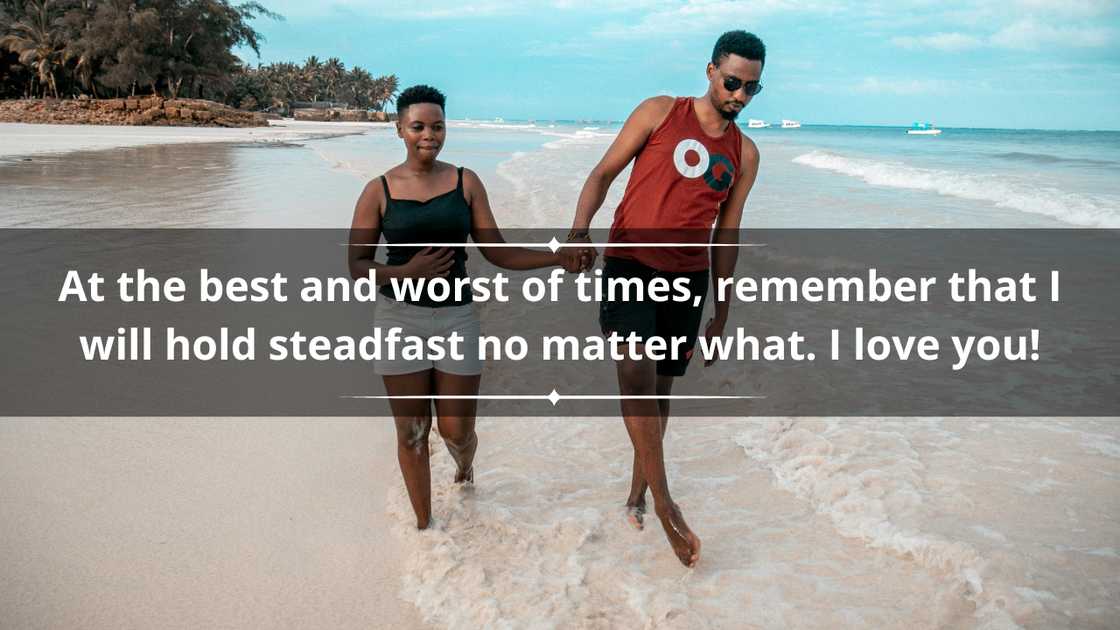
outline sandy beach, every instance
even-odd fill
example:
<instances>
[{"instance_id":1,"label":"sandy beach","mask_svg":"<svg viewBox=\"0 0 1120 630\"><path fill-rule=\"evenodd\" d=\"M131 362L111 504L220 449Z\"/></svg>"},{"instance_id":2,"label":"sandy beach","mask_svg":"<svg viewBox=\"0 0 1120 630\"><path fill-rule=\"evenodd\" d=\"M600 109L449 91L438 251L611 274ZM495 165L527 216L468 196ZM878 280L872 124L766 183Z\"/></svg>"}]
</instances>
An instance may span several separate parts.
<instances>
[{"instance_id":1,"label":"sandy beach","mask_svg":"<svg viewBox=\"0 0 1120 630\"><path fill-rule=\"evenodd\" d=\"M429 627L880 628L1108 628L1116 618L1117 551L1115 479L1120 475L1120 424L1113 421L909 420L679 420L670 426L668 453L676 496L705 542L703 564L683 570L668 552L656 522L640 533L627 526L620 504L628 483L629 448L617 419L483 419L476 488L466 492L450 483L453 465L438 443L433 442L434 528L417 533L396 469L391 424L383 419L75 419L0 420L0 532L0 605L7 627L168 628ZM1001 450L984 449L978 435L1000 435Z\"/></svg>"},{"instance_id":2,"label":"sandy beach","mask_svg":"<svg viewBox=\"0 0 1120 630\"><path fill-rule=\"evenodd\" d=\"M467 492L453 485L451 461L432 431L434 527L418 533L397 470L392 424L387 419L109 418L2 419L0 428L0 618L13 628L613 628L779 628L986 629L1115 628L1120 617L1120 423L1114 418L695 418L672 420L667 437L667 464L674 496L704 544L701 565L690 571L679 566L654 519L640 533L627 526L621 505L629 485L631 448L619 418L480 418L476 486ZM5 227L255 227L347 225L354 199L366 181L399 158L399 139L383 124L289 123L264 130L105 128L5 125L0 193ZM1036 208L995 207L974 195L863 181L857 176L796 161L817 141L829 151L851 136L866 149L884 144L876 132L825 130L794 142L777 135L758 140L769 161L750 226L835 225L926 227L978 222L1017 227L1051 226L1063 212L1039 213ZM502 226L560 226L568 215L582 178L613 137L608 129L452 124L448 160L471 165L488 184ZM711 392L737 387L735 366L717 364L688 374ZM1114 197L1094 166L1090 178L1074 171L1062 192L1082 181L1102 208ZM923 164L920 176L956 177L963 166ZM894 153L875 165L902 179L919 167L894 167ZM495 314L488 324L497 335L519 319ZM512 389L512 383L484 375L484 390ZM607 202L617 203L622 181Z\"/></svg>"},{"instance_id":3,"label":"sandy beach","mask_svg":"<svg viewBox=\"0 0 1120 630\"><path fill-rule=\"evenodd\" d=\"M0 533L0 614L6 628L424 628L416 609L397 597L404 550L392 536L393 518L383 509L388 489L398 484L393 428L390 421L331 419L102 419L0 419Z\"/></svg>"},{"instance_id":4,"label":"sandy beach","mask_svg":"<svg viewBox=\"0 0 1120 630\"><path fill-rule=\"evenodd\" d=\"M271 122L268 127L241 128L187 127L103 126L95 125L53 125L10 123L0 123L0 136L5 140L0 147L0 159L13 157L143 146L196 143L282 143L317 138L326 138L358 133L377 128L392 126L392 123L358 123L298 121L288 119Z\"/></svg>"}]
</instances>

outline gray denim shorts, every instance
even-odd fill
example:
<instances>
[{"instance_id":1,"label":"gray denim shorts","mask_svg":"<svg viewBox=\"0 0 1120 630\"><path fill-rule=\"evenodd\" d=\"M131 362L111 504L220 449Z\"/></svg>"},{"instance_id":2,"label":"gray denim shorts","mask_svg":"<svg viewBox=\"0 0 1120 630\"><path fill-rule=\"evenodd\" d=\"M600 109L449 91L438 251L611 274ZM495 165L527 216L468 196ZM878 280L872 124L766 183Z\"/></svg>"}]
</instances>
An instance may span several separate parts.
<instances>
[{"instance_id":1,"label":"gray denim shorts","mask_svg":"<svg viewBox=\"0 0 1120 630\"><path fill-rule=\"evenodd\" d=\"M419 360L401 358L399 346L395 358L374 361L374 372L379 375L400 375L433 369L449 374L466 376L482 374L482 363L478 357L480 329L480 320L475 305L469 304L457 306L435 307L418 306L384 297L375 302L374 324L381 329L384 345L387 331L399 326L402 336L413 336L425 339L436 336L447 338L456 331L464 340L459 344L463 357L460 361L447 356L439 360ZM389 356L386 349L382 348L381 357Z\"/></svg>"}]
</instances>

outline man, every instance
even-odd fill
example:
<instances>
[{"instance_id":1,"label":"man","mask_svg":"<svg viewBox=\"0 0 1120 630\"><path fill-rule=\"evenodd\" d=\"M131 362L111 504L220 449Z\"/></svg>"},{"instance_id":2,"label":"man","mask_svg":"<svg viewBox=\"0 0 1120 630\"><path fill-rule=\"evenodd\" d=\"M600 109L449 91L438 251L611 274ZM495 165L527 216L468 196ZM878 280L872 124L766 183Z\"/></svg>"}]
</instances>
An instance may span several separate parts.
<instances>
[{"instance_id":1,"label":"man","mask_svg":"<svg viewBox=\"0 0 1120 630\"><path fill-rule=\"evenodd\" d=\"M697 338L710 273L713 282L731 275L737 256L737 247L707 247L708 242L736 244L744 204L757 175L759 156L755 143L742 135L733 121L761 88L759 81L765 59L765 46L754 34L733 30L719 37L706 70L709 85L705 95L697 98L660 96L645 100L634 110L582 189L568 243L588 242L588 228L615 177L634 159L635 163L625 194L615 213L604 265L604 278L638 278L645 282L660 275L671 282L684 278L701 302L603 301L599 307L602 333L636 334L642 338L687 336L684 356L674 360L623 360L616 363L620 392L625 396L670 395L675 377L684 375ZM678 506L671 499L666 478L662 444L669 412L668 398L622 399L621 409L634 449L632 487L626 506L633 526L643 527L646 487L652 491L655 511L679 560L693 567L700 557L700 539L688 528ZM584 268L596 253L590 248L565 247L566 268ZM716 301L714 317L707 323L707 337L721 336L728 316L728 302ZM622 243L699 243L692 247L620 247Z\"/></svg>"}]
</instances>

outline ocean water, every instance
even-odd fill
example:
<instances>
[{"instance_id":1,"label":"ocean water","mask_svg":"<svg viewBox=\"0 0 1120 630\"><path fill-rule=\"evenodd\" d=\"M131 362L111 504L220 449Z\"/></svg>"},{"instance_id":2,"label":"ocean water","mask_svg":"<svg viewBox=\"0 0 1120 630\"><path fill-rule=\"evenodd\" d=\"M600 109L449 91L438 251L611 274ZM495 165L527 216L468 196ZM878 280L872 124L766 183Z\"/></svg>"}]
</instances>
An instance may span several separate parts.
<instances>
[{"instance_id":1,"label":"ocean water","mask_svg":"<svg viewBox=\"0 0 1120 630\"><path fill-rule=\"evenodd\" d=\"M805 126L799 129L749 129L762 155L761 169L744 218L745 227L1073 227L1120 228L1120 132L945 129L941 136L908 136L902 128ZM0 218L6 226L86 225L121 226L346 226L360 187L403 158L403 149L392 127L374 127L362 135L284 143L149 146L0 160ZM582 181L617 134L619 123L495 123L460 121L451 124L442 159L474 169L483 179L502 224L517 227L568 227ZM597 225L608 225L625 183L618 181L597 219Z\"/></svg>"},{"instance_id":2,"label":"ocean water","mask_svg":"<svg viewBox=\"0 0 1120 630\"><path fill-rule=\"evenodd\" d=\"M400 592L434 627L642 628L1116 628L1120 624L1120 421L1114 418L863 418L678 419L669 423L667 461L674 497L704 543L702 564L692 571L680 568L654 518L641 533L627 527L621 507L629 486L630 446L620 419L482 419L475 488L465 492L453 486L450 459L433 443L434 528L417 533L402 486L391 487L384 506L400 522L395 541L407 551ZM1120 228L1120 132L1059 132L947 129L938 137L907 136L902 128L810 127L750 131L763 156L759 177L745 213L745 227ZM362 135L270 145L224 144L133 148L7 159L0 163L0 226L322 227L347 225L361 187L404 156L394 129L380 126ZM477 170L487 186L500 226L567 228L583 180L615 136L617 123L459 121L452 123L442 158ZM501 335L516 327L519 315L494 309L483 316L489 332ZM733 385L730 365L689 371L715 389ZM618 181L594 223L606 227L625 185ZM484 387L500 392L507 383L484 373Z\"/></svg>"},{"instance_id":3,"label":"ocean water","mask_svg":"<svg viewBox=\"0 0 1120 630\"><path fill-rule=\"evenodd\" d=\"M763 155L760 173L744 219L745 227L983 227L990 228L1075 227L1120 228L1120 132L1065 132L1020 130L946 129L941 136L910 136L901 128L808 126L797 129L748 130ZM488 186L513 195L491 194L493 205L504 210L503 223L519 227L567 227L584 178L608 147L619 127L618 123L533 123L507 124L464 122L452 126L445 155L451 161L466 164L482 174ZM315 143L324 157L360 176L380 170L401 157L397 139L389 131L374 138L367 136ZM617 182L596 223L608 226L611 210L620 199L624 181Z\"/></svg>"}]
</instances>

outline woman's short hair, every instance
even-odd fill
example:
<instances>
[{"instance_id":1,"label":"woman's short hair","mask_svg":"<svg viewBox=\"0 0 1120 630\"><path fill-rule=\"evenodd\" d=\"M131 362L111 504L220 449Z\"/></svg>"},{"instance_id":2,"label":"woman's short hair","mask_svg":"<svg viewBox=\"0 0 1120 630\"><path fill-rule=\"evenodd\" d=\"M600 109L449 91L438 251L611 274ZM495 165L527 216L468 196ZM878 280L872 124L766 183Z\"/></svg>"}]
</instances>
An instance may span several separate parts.
<instances>
[{"instance_id":1,"label":"woman's short hair","mask_svg":"<svg viewBox=\"0 0 1120 630\"><path fill-rule=\"evenodd\" d=\"M416 85L408 88L401 92L397 100L396 105L398 115L402 115L408 107L415 104L428 103L438 105L441 109L445 109L445 96L436 88L426 85Z\"/></svg>"}]
</instances>

